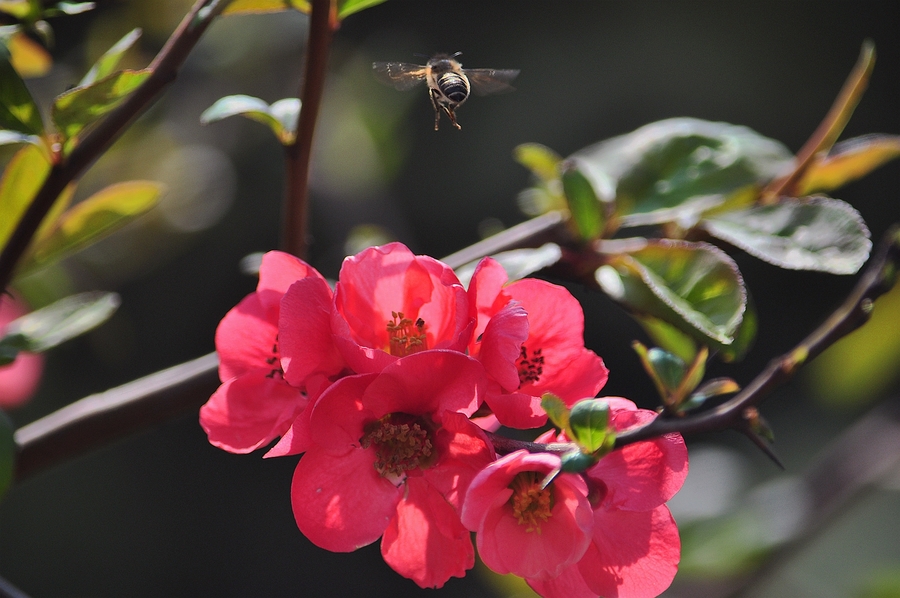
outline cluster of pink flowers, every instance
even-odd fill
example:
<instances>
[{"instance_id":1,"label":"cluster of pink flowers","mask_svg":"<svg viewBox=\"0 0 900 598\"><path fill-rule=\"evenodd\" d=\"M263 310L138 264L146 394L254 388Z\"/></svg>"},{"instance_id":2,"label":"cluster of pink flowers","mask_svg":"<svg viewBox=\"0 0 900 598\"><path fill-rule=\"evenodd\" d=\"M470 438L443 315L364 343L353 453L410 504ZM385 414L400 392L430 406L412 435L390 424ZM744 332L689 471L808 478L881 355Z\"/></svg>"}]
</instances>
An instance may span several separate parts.
<instances>
[{"instance_id":1,"label":"cluster of pink flowers","mask_svg":"<svg viewBox=\"0 0 900 598\"><path fill-rule=\"evenodd\" d=\"M200 421L212 444L230 452L247 453L273 443L266 457L302 454L292 479L291 498L297 526L315 544L330 551L352 551L379 539L386 564L423 587L440 587L451 577L462 577L474 564L473 531L481 559L496 572L520 574L543 597L652 596L664 591L675 575L680 551L677 528L664 503L679 489L687 473L687 454L681 437L674 435L632 445L608 454L584 474L560 473L545 487L541 481L561 465L557 454L517 451L498 457L486 430L541 427L547 423L540 396L551 391L568 405L597 395L609 374L600 357L584 347L582 308L565 288L528 278L510 283L500 263L485 257L465 288L449 266L395 243L366 250L345 260L334 290L316 270L293 256L271 251L262 260L258 287L225 316L216 333L222 385L200 411ZM612 426L621 431L654 416L625 399L609 399ZM538 439L542 443L568 439L551 430Z\"/></svg>"}]
</instances>

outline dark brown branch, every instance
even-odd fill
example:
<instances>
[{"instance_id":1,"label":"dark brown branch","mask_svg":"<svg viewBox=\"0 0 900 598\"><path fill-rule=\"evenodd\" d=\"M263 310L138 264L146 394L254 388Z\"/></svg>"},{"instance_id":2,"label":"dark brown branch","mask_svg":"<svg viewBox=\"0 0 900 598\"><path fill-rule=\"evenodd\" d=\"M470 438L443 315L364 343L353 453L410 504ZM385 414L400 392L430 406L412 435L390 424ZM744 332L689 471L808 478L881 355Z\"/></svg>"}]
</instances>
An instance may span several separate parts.
<instances>
[{"instance_id":1,"label":"dark brown branch","mask_svg":"<svg viewBox=\"0 0 900 598\"><path fill-rule=\"evenodd\" d=\"M198 410L219 385L217 370L218 362L216 354L212 353L95 395L84 398L17 430L15 436L18 452L16 460L16 479L21 480L45 468L116 440L167 421L186 412Z\"/></svg>"},{"instance_id":2,"label":"dark brown branch","mask_svg":"<svg viewBox=\"0 0 900 598\"><path fill-rule=\"evenodd\" d=\"M895 280L897 270L900 266L900 229L896 225L887 232L876 254L848 298L828 319L790 352L771 361L766 368L739 393L731 399L711 410L681 418L666 418L658 417L646 425L623 432L616 439L616 448L669 433L689 434L740 427L745 409L758 404L775 388L791 379L799 368L841 338L862 325L869 319L875 299L890 289Z\"/></svg>"},{"instance_id":3,"label":"dark brown branch","mask_svg":"<svg viewBox=\"0 0 900 598\"><path fill-rule=\"evenodd\" d=\"M285 148L286 186L284 202L283 232L282 247L286 251L305 260L307 253L309 198L309 177L313 139L324 89L330 47L337 20L333 0L312 0L309 32L302 88L300 93L301 105L296 140Z\"/></svg>"},{"instance_id":4,"label":"dark brown branch","mask_svg":"<svg viewBox=\"0 0 900 598\"><path fill-rule=\"evenodd\" d=\"M176 78L178 71L215 16L227 5L228 1L212 2L208 0L198 0L149 67L153 72L136 90L85 135L69 156L54 164L43 184L35 196L0 255L0 289L6 288L11 281L16 265L27 249L40 224L63 189L83 173L119 136L138 115L153 102L160 92Z\"/></svg>"}]
</instances>

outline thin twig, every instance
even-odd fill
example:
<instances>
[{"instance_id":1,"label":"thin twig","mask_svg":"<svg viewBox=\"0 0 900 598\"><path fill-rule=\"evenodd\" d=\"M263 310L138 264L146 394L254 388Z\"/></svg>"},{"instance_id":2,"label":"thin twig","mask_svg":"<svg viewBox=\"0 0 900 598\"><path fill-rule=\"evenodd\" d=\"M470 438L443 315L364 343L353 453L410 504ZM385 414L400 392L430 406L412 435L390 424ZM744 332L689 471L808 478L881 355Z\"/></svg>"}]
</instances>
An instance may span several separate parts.
<instances>
[{"instance_id":1,"label":"thin twig","mask_svg":"<svg viewBox=\"0 0 900 598\"><path fill-rule=\"evenodd\" d=\"M0 255L0 289L5 289L11 281L16 265L27 249L36 231L61 192L70 183L82 174L120 135L135 118L154 101L161 91L175 79L180 68L193 48L214 19L229 2L224 1L197 0L150 66L152 74L118 106L80 139L79 143L68 157L52 165L51 170L20 221Z\"/></svg>"},{"instance_id":2,"label":"thin twig","mask_svg":"<svg viewBox=\"0 0 900 598\"><path fill-rule=\"evenodd\" d=\"M301 102L297 136L295 141L285 147L286 185L284 204L284 224L282 246L284 250L302 259L306 259L308 242L309 180L313 139L324 89L330 47L337 21L334 0L312 0L311 5L310 25L302 87L300 94Z\"/></svg>"}]
</instances>

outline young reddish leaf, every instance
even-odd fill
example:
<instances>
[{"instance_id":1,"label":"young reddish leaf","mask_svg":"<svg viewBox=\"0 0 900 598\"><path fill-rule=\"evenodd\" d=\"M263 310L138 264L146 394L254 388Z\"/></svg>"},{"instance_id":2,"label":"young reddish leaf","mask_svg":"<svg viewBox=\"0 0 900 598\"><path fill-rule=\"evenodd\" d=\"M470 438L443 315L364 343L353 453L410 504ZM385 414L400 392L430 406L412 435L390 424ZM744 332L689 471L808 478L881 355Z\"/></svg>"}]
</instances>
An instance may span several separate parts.
<instances>
[{"instance_id":1,"label":"young reddish leaf","mask_svg":"<svg viewBox=\"0 0 900 598\"><path fill-rule=\"evenodd\" d=\"M10 161L0 180L0 215L0 248L4 247L50 170L50 166L42 151L37 146L29 145L19 150Z\"/></svg>"},{"instance_id":2,"label":"young reddish leaf","mask_svg":"<svg viewBox=\"0 0 900 598\"><path fill-rule=\"evenodd\" d=\"M338 19L342 20L348 16L376 5L383 3L386 0L338 0Z\"/></svg>"},{"instance_id":3,"label":"young reddish leaf","mask_svg":"<svg viewBox=\"0 0 900 598\"><path fill-rule=\"evenodd\" d=\"M704 220L701 224L714 237L724 240L769 263L788 269L824 271L836 274L855 274L868 258L872 245L869 231L859 213L848 204L840 200L823 197L808 198L784 198L777 204L753 207L743 210L719 214Z\"/></svg>"},{"instance_id":4,"label":"young reddish leaf","mask_svg":"<svg viewBox=\"0 0 900 598\"><path fill-rule=\"evenodd\" d=\"M83 87L77 87L57 97L52 107L51 115L54 122L65 139L69 140L76 136L87 126L113 109L151 74L151 70L146 69L138 71L127 70L114 73Z\"/></svg>"},{"instance_id":5,"label":"young reddish leaf","mask_svg":"<svg viewBox=\"0 0 900 598\"><path fill-rule=\"evenodd\" d=\"M143 214L156 204L162 191L162 184L150 181L131 181L111 185L76 205L60 217L56 227L39 239L30 253L17 272L18 277L37 268L44 267L64 257L82 249L98 241Z\"/></svg>"},{"instance_id":6,"label":"young reddish leaf","mask_svg":"<svg viewBox=\"0 0 900 598\"><path fill-rule=\"evenodd\" d=\"M44 130L43 122L38 108L25 84L10 62L10 56L4 45L0 45L0 129L7 129L29 135L41 135Z\"/></svg>"},{"instance_id":7,"label":"young reddish leaf","mask_svg":"<svg viewBox=\"0 0 900 598\"><path fill-rule=\"evenodd\" d=\"M4 495L12 482L15 462L16 444L14 438L13 424L5 414L0 410L0 498Z\"/></svg>"},{"instance_id":8,"label":"young reddish leaf","mask_svg":"<svg viewBox=\"0 0 900 598\"><path fill-rule=\"evenodd\" d=\"M16 72L23 78L41 77L48 73L52 65L52 58L45 48L21 31L17 31L7 40L7 47L11 55L10 61Z\"/></svg>"},{"instance_id":9,"label":"young reddish leaf","mask_svg":"<svg viewBox=\"0 0 900 598\"><path fill-rule=\"evenodd\" d=\"M135 28L123 37L117 42L99 58L79 83L78 87L84 87L92 84L110 75L114 72L126 51L132 47L138 40L143 32L140 28Z\"/></svg>"},{"instance_id":10,"label":"young reddish leaf","mask_svg":"<svg viewBox=\"0 0 900 598\"><path fill-rule=\"evenodd\" d=\"M568 163L563 167L562 176L562 182L570 213L580 238L586 242L600 237L604 229L604 219L603 208L589 180L572 163Z\"/></svg>"},{"instance_id":11,"label":"young reddish leaf","mask_svg":"<svg viewBox=\"0 0 900 598\"><path fill-rule=\"evenodd\" d=\"M600 399L588 399L577 402L569 411L569 423L572 435L572 439L582 447L586 453L594 453L612 443L610 437L613 433L610 429L610 413L608 401Z\"/></svg>"},{"instance_id":12,"label":"young reddish leaf","mask_svg":"<svg viewBox=\"0 0 900 598\"><path fill-rule=\"evenodd\" d=\"M746 306L746 292L742 278L733 260L719 249L706 243L695 243L663 239L653 241L631 240L605 242L603 248L608 254L608 265L602 267L594 274L598 283L612 298L639 315L649 315L665 321L707 345L712 341L725 345L732 344ZM621 246L621 253L614 250Z\"/></svg>"},{"instance_id":13,"label":"young reddish leaf","mask_svg":"<svg viewBox=\"0 0 900 598\"><path fill-rule=\"evenodd\" d=\"M747 189L760 187L789 168L793 160L791 152L779 142L762 136L746 127L689 118L675 118L649 124L631 133L610 139L575 153L571 157L591 182L601 200L616 202L616 224L625 227L676 221L689 225L705 211L717 207L734 195Z\"/></svg>"},{"instance_id":14,"label":"young reddish leaf","mask_svg":"<svg viewBox=\"0 0 900 598\"><path fill-rule=\"evenodd\" d=\"M244 95L234 95L221 98L203 112L200 118L201 124L207 124L232 116L241 115L266 125L271 129L282 144L289 145L295 139L300 107L300 100L296 98L287 98L277 101L270 106L260 98Z\"/></svg>"},{"instance_id":15,"label":"young reddish leaf","mask_svg":"<svg viewBox=\"0 0 900 598\"><path fill-rule=\"evenodd\" d=\"M233 0L223 12L222 15L233 14L238 14L242 13L247 14L277 12L294 9L305 13L309 13L311 9L310 0Z\"/></svg>"},{"instance_id":16,"label":"young reddish leaf","mask_svg":"<svg viewBox=\"0 0 900 598\"><path fill-rule=\"evenodd\" d=\"M843 141L834 145L828 153L817 154L797 185L799 195L806 195L814 192L831 190L865 176L885 163L900 156L900 135L872 134Z\"/></svg>"}]
</instances>

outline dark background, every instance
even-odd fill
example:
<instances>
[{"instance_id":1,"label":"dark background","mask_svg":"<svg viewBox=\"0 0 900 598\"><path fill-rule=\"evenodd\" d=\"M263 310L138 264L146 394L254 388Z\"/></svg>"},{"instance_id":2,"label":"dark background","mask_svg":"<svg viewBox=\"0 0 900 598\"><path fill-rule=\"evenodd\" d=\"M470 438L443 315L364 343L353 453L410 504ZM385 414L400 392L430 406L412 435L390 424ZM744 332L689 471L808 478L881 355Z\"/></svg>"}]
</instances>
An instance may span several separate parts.
<instances>
[{"instance_id":1,"label":"dark background","mask_svg":"<svg viewBox=\"0 0 900 598\"><path fill-rule=\"evenodd\" d=\"M348 18L336 36L313 177L312 263L328 276L336 276L351 227L372 222L419 253L444 256L479 239L479 227L509 226L525 219L515 200L530 178L510 154L520 142L541 142L563 155L662 118L686 116L745 125L797 151L826 113L867 37L875 41L878 54L873 80L843 137L875 132L900 133L900 20L895 2L517 2L392 0ZM219 96L243 92L271 102L296 93L307 17L286 14L230 18L215 26L170 91L87 175L80 194L126 178L163 178L175 189L195 189L144 221L45 275L50 284L70 290L104 289L120 291L124 306L106 326L50 353L42 389L32 403L11 415L20 426L79 398L212 351L216 323L256 283L237 269L243 255L278 247L282 160L278 144L260 124L235 119L201 128L198 115ZM295 529L288 489L295 460L230 455L210 446L192 415L55 467L13 488L0 505L0 574L33 596L405 596L425 593L382 564L377 544L351 554L331 554L314 547ZM740 254L736 258L757 304L762 328L755 347L743 364L717 369L745 384L771 357L791 347L838 304L855 278L783 271ZM56 22L55 72L29 84L45 102L76 81L102 51L136 25L146 30L135 66L146 65L188 6L184 1L101 2L98 11ZM369 73L372 60L418 62L415 53L460 52L465 67L521 68L514 95L472 99L459 110L460 132L443 120L440 132L432 131L432 111L424 90L401 93L376 84ZM608 300L573 286L586 311L586 344L603 356L612 373L605 394L627 396L652 409L654 394L629 346L641 330ZM801 470L811 455L859 412L823 407L797 382L766 405L788 472ZM876 238L899 216L900 167L892 164L834 193L860 210ZM753 482L774 478L780 472L737 435L721 434L690 440L691 446L722 445L739 457ZM474 573L446 584L442 596L511 595Z\"/></svg>"}]
</instances>

